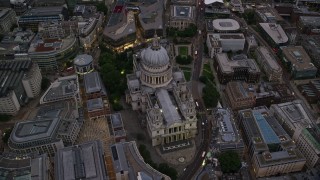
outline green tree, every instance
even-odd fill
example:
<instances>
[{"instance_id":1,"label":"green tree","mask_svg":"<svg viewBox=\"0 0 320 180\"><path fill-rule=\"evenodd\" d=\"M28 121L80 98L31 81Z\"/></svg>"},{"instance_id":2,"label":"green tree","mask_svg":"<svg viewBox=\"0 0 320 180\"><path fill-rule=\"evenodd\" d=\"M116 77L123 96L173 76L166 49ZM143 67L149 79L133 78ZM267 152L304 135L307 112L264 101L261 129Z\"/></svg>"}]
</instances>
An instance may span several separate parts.
<instances>
[{"instance_id":1,"label":"green tree","mask_svg":"<svg viewBox=\"0 0 320 180\"><path fill-rule=\"evenodd\" d=\"M243 13L243 17L245 20L249 25L253 25L256 24L255 13L253 10L247 10Z\"/></svg>"},{"instance_id":2,"label":"green tree","mask_svg":"<svg viewBox=\"0 0 320 180\"><path fill-rule=\"evenodd\" d=\"M183 65L187 65L191 63L192 62L192 58L189 54L187 57L179 55L176 57L176 63Z\"/></svg>"},{"instance_id":3,"label":"green tree","mask_svg":"<svg viewBox=\"0 0 320 180\"><path fill-rule=\"evenodd\" d=\"M202 75L202 76L199 77L199 81L205 84L207 84L208 80L208 78L207 77Z\"/></svg>"},{"instance_id":4,"label":"green tree","mask_svg":"<svg viewBox=\"0 0 320 180\"><path fill-rule=\"evenodd\" d=\"M177 179L177 174L178 174L176 170L168 165L167 163L160 163L158 167L158 170L162 173L167 175L173 180Z\"/></svg>"},{"instance_id":5,"label":"green tree","mask_svg":"<svg viewBox=\"0 0 320 180\"><path fill-rule=\"evenodd\" d=\"M107 6L103 3L100 3L96 5L97 9L97 11L103 12L105 15L108 14L108 10Z\"/></svg>"},{"instance_id":6,"label":"green tree","mask_svg":"<svg viewBox=\"0 0 320 180\"><path fill-rule=\"evenodd\" d=\"M11 134L13 128L9 128L4 131L2 139L5 144L7 144Z\"/></svg>"},{"instance_id":7,"label":"green tree","mask_svg":"<svg viewBox=\"0 0 320 180\"><path fill-rule=\"evenodd\" d=\"M6 122L11 120L12 116L4 114L0 114L0 122Z\"/></svg>"},{"instance_id":8,"label":"green tree","mask_svg":"<svg viewBox=\"0 0 320 180\"><path fill-rule=\"evenodd\" d=\"M43 91L47 89L49 87L50 83L51 83L49 79L45 77L43 77L41 83L41 90L43 90Z\"/></svg>"},{"instance_id":9,"label":"green tree","mask_svg":"<svg viewBox=\"0 0 320 180\"><path fill-rule=\"evenodd\" d=\"M212 83L207 83L207 84L203 89L203 99L204 103L207 108L211 108L216 107L220 97L219 93L216 88Z\"/></svg>"},{"instance_id":10,"label":"green tree","mask_svg":"<svg viewBox=\"0 0 320 180\"><path fill-rule=\"evenodd\" d=\"M221 168L224 174L225 173L234 173L238 172L241 166L241 163L239 155L234 151L228 151L221 153L218 157L219 163L220 161Z\"/></svg>"}]
</instances>

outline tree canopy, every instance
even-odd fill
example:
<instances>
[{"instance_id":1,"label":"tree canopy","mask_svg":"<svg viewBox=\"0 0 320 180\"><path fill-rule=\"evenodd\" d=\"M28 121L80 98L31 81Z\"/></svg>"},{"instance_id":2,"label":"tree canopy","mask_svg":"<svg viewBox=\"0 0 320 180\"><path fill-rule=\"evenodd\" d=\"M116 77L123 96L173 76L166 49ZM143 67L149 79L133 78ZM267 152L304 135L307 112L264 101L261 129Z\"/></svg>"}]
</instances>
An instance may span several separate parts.
<instances>
[{"instance_id":1,"label":"tree canopy","mask_svg":"<svg viewBox=\"0 0 320 180\"><path fill-rule=\"evenodd\" d=\"M219 93L216 88L212 83L207 83L205 87L203 89L203 99L204 103L207 108L212 108L217 106L220 96Z\"/></svg>"},{"instance_id":2,"label":"tree canopy","mask_svg":"<svg viewBox=\"0 0 320 180\"><path fill-rule=\"evenodd\" d=\"M171 37L192 37L196 35L197 31L197 26L194 24L190 24L189 27L188 27L183 30L179 30L176 28L171 27L167 28L167 35Z\"/></svg>"},{"instance_id":3,"label":"tree canopy","mask_svg":"<svg viewBox=\"0 0 320 180\"><path fill-rule=\"evenodd\" d=\"M123 95L124 94L126 89L127 89L126 74L131 73L133 68L132 55L130 50L123 52L118 54L106 49L102 47L101 49L102 53L99 60L99 64L101 68L100 70L104 84L107 86L107 90L109 91L110 95L110 102L114 110L117 111L122 110L122 107L120 103L119 103L121 95Z\"/></svg>"},{"instance_id":4,"label":"tree canopy","mask_svg":"<svg viewBox=\"0 0 320 180\"><path fill-rule=\"evenodd\" d=\"M240 158L237 152L233 151L225 151L227 152L222 152L218 157L219 162L221 166L223 173L237 173L241 166L241 164Z\"/></svg>"},{"instance_id":5,"label":"tree canopy","mask_svg":"<svg viewBox=\"0 0 320 180\"><path fill-rule=\"evenodd\" d=\"M192 61L192 57L190 55L186 56L183 56L180 55L176 56L176 63L180 64L181 65L187 65L191 63Z\"/></svg>"}]
</instances>

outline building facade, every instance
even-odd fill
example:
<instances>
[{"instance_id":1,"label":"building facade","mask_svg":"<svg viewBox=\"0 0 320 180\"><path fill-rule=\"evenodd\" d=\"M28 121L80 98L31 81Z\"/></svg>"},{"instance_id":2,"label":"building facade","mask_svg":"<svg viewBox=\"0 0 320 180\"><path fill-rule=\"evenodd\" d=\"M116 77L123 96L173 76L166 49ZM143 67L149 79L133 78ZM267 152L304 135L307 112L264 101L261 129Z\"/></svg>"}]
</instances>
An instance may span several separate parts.
<instances>
[{"instance_id":1,"label":"building facade","mask_svg":"<svg viewBox=\"0 0 320 180\"><path fill-rule=\"evenodd\" d=\"M215 33L208 33L207 36L207 41L206 41L209 52L209 56L212 58L218 53L230 51L235 52L244 50L244 46L246 41L244 35L241 33L223 33L219 34Z\"/></svg>"},{"instance_id":2,"label":"building facade","mask_svg":"<svg viewBox=\"0 0 320 180\"><path fill-rule=\"evenodd\" d=\"M238 116L248 148L249 155L251 158L253 169L255 173L256 178L263 177L271 176L284 173L288 173L300 171L302 170L306 162L306 159L301 152L297 149L295 144L290 137L284 130L275 118L269 111L266 107L262 106L252 109L248 109L239 111Z\"/></svg>"},{"instance_id":3,"label":"building facade","mask_svg":"<svg viewBox=\"0 0 320 180\"><path fill-rule=\"evenodd\" d=\"M320 135L319 137L320 133L319 124L313 126L309 128L304 128L298 138L296 144L297 142L297 147L299 148L306 158L306 164L308 168L312 168L320 164Z\"/></svg>"},{"instance_id":4,"label":"building facade","mask_svg":"<svg viewBox=\"0 0 320 180\"><path fill-rule=\"evenodd\" d=\"M282 77L282 69L280 65L278 63L275 58L271 53L266 47L261 46L257 48L256 48L255 52L258 62L264 71L269 81L281 81Z\"/></svg>"},{"instance_id":5,"label":"building facade","mask_svg":"<svg viewBox=\"0 0 320 180\"><path fill-rule=\"evenodd\" d=\"M242 57L242 56L238 59L230 60L227 55L226 53L219 53L215 55L214 67L218 75L218 80L219 78L220 83L224 84L230 81L235 80L243 80L249 82L258 82L260 78L260 73L261 73L259 68L255 61L252 59L247 59L247 57Z\"/></svg>"},{"instance_id":6,"label":"building facade","mask_svg":"<svg viewBox=\"0 0 320 180\"><path fill-rule=\"evenodd\" d=\"M157 36L153 40L152 45L134 56L134 74L127 75L128 92L126 94L126 101L132 105L133 110L140 110L146 114L146 120L142 123L147 125L147 129L153 146L161 145L164 151L178 148L188 146L191 144L190 140L194 138L197 131L197 120L194 100L188 88L183 72L179 69L172 66L166 49L159 44Z\"/></svg>"},{"instance_id":7,"label":"building facade","mask_svg":"<svg viewBox=\"0 0 320 180\"><path fill-rule=\"evenodd\" d=\"M79 48L78 39L74 36L70 36L66 38L62 39L42 39L39 35L34 38L34 39L31 43L31 44L28 50L28 54L32 61L37 63L42 70L52 71L58 69L62 67L63 63L74 58L78 52Z\"/></svg>"},{"instance_id":8,"label":"building facade","mask_svg":"<svg viewBox=\"0 0 320 180\"><path fill-rule=\"evenodd\" d=\"M47 7L36 7L29 9L22 15L20 17L18 21L19 27L27 28L37 32L38 30L38 26L40 22L44 22L50 20L58 20L56 21L68 20L68 10L63 6L49 6Z\"/></svg>"},{"instance_id":9,"label":"building facade","mask_svg":"<svg viewBox=\"0 0 320 180\"><path fill-rule=\"evenodd\" d=\"M191 23L192 24L195 24L195 7L193 6L172 5L171 5L171 13L169 23L170 27L176 28L180 30L184 30L184 29L189 27Z\"/></svg>"},{"instance_id":10,"label":"building facade","mask_svg":"<svg viewBox=\"0 0 320 180\"><path fill-rule=\"evenodd\" d=\"M0 177L5 179L6 178L19 179L29 177L33 177L29 179L34 179L35 176L39 179L48 180L53 180L53 169L50 163L50 161L47 155L47 154L38 155L35 153L33 153L21 155L13 153L5 153L0 156Z\"/></svg>"},{"instance_id":11,"label":"building facade","mask_svg":"<svg viewBox=\"0 0 320 180\"><path fill-rule=\"evenodd\" d=\"M0 82L2 85L0 88L1 89L0 100L0 113L14 115L20 110L21 106L23 106L27 103L29 98L33 98L37 97L40 93L42 76L39 69L38 65L35 63L33 63L29 60L14 60L10 61L2 61L0 64Z\"/></svg>"},{"instance_id":12,"label":"building facade","mask_svg":"<svg viewBox=\"0 0 320 180\"><path fill-rule=\"evenodd\" d=\"M253 91L250 91L250 87L251 88L248 83L238 81L235 81L227 83L226 90L225 90L228 101L230 105L233 110L237 110L242 109L254 107L255 103L255 95Z\"/></svg>"},{"instance_id":13,"label":"building facade","mask_svg":"<svg viewBox=\"0 0 320 180\"><path fill-rule=\"evenodd\" d=\"M10 32L11 27L16 24L17 20L16 19L16 14L12 9L6 8L8 9L4 9L0 11L0 33L3 34L9 32Z\"/></svg>"}]
</instances>

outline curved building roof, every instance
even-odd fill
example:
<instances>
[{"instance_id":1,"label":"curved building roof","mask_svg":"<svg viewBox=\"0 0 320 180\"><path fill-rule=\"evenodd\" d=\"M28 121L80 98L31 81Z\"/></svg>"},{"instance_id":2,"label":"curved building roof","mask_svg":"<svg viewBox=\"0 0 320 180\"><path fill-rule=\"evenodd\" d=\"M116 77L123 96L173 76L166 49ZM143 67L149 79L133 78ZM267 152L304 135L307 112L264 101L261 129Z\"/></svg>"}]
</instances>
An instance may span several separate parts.
<instances>
[{"instance_id":1,"label":"curved building roof","mask_svg":"<svg viewBox=\"0 0 320 180\"><path fill-rule=\"evenodd\" d=\"M232 19L216 19L212 21L212 24L215 30L220 31L235 31L240 29L240 25L239 24L236 20Z\"/></svg>"},{"instance_id":2,"label":"curved building roof","mask_svg":"<svg viewBox=\"0 0 320 180\"><path fill-rule=\"evenodd\" d=\"M223 3L223 0L204 0L204 3L207 5L217 2Z\"/></svg>"},{"instance_id":3,"label":"curved building roof","mask_svg":"<svg viewBox=\"0 0 320 180\"><path fill-rule=\"evenodd\" d=\"M153 42L151 46L145 49L141 52L142 63L150 67L161 67L166 65L170 62L168 54L165 48L164 48L159 44L157 36L155 35Z\"/></svg>"},{"instance_id":4,"label":"curved building roof","mask_svg":"<svg viewBox=\"0 0 320 180\"><path fill-rule=\"evenodd\" d=\"M83 54L81 55L76 56L75 60L74 58L74 65L79 66L86 66L92 63L93 59L91 55L86 54Z\"/></svg>"}]
</instances>

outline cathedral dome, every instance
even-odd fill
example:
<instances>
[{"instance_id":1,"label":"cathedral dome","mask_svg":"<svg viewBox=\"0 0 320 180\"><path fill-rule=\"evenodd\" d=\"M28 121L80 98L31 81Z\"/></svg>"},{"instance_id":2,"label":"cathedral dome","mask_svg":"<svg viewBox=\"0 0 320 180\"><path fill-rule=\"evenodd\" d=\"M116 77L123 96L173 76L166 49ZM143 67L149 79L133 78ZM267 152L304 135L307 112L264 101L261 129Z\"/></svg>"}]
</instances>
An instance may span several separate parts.
<instances>
[{"instance_id":1,"label":"cathedral dome","mask_svg":"<svg viewBox=\"0 0 320 180\"><path fill-rule=\"evenodd\" d=\"M169 64L169 57L167 52L165 48L164 48L159 44L157 36L156 35L151 46L141 52L142 63L147 66L150 67L161 67Z\"/></svg>"}]
</instances>

